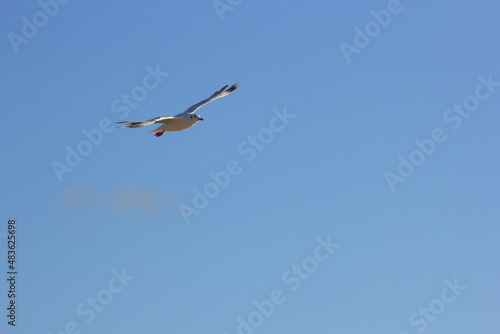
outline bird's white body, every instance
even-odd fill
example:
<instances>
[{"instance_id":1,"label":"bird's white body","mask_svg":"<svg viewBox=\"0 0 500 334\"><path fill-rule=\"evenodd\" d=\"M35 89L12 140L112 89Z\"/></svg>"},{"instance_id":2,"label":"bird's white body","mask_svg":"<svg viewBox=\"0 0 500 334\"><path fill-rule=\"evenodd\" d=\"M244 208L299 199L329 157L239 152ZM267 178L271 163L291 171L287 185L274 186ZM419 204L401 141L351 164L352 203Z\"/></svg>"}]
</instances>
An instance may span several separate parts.
<instances>
[{"instance_id":1,"label":"bird's white body","mask_svg":"<svg viewBox=\"0 0 500 334\"><path fill-rule=\"evenodd\" d=\"M197 123L198 121L203 120L199 115L195 114L191 115L187 115L179 114L171 119L167 122L165 122L159 127L153 130L148 133L154 133L162 131L180 131L191 127Z\"/></svg>"},{"instance_id":2,"label":"bird's white body","mask_svg":"<svg viewBox=\"0 0 500 334\"><path fill-rule=\"evenodd\" d=\"M166 131L180 131L191 127L201 120L204 120L199 115L194 113L201 107L217 99L228 95L238 88L239 84L234 84L229 89L227 85L215 92L208 98L190 107L182 113L175 116L158 117L150 120L133 122L123 121L125 122L117 122L120 124L126 124L121 128L132 128L141 127L157 123L161 123L162 125L148 133L155 133L155 136L159 137Z\"/></svg>"}]
</instances>

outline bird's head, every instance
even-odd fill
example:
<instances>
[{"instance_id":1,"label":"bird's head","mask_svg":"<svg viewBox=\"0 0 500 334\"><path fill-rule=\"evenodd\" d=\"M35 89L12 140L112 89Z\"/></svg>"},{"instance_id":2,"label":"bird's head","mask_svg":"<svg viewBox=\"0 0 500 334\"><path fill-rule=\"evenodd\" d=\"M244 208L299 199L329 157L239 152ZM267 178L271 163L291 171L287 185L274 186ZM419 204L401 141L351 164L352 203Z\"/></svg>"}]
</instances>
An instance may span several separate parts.
<instances>
[{"instance_id":1,"label":"bird's head","mask_svg":"<svg viewBox=\"0 0 500 334\"><path fill-rule=\"evenodd\" d=\"M190 118L196 121L201 121L205 120L199 115L197 114L194 114L190 115Z\"/></svg>"}]
</instances>

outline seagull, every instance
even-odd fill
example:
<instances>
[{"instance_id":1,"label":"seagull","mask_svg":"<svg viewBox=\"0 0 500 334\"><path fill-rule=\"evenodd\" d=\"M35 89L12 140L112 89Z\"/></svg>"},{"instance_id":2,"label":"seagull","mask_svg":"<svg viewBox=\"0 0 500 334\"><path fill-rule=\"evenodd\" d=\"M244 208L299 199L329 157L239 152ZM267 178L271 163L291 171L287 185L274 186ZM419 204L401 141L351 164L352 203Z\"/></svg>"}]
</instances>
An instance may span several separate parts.
<instances>
[{"instance_id":1,"label":"seagull","mask_svg":"<svg viewBox=\"0 0 500 334\"><path fill-rule=\"evenodd\" d=\"M162 125L148 133L153 133L157 137L162 136L165 131L180 131L191 127L199 121L203 121L203 118L199 115L195 113L201 107L217 99L227 96L238 88L239 84L238 82L230 87L227 85L216 91L209 97L193 105L180 114L173 116L168 116L158 117L150 120L130 122L128 121L118 122L115 124L125 124L118 127L123 128L132 128L141 127L153 124L160 124Z\"/></svg>"}]
</instances>

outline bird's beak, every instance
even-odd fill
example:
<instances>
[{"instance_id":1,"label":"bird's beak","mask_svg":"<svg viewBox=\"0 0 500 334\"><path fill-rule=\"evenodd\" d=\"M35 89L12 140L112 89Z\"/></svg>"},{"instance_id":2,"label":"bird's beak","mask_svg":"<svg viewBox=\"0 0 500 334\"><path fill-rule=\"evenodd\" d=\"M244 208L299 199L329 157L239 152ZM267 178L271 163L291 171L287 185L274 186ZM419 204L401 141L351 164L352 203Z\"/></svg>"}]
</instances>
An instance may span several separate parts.
<instances>
[{"instance_id":1,"label":"bird's beak","mask_svg":"<svg viewBox=\"0 0 500 334\"><path fill-rule=\"evenodd\" d=\"M203 121L204 119L203 118L199 118L199 120Z\"/></svg>"}]
</instances>

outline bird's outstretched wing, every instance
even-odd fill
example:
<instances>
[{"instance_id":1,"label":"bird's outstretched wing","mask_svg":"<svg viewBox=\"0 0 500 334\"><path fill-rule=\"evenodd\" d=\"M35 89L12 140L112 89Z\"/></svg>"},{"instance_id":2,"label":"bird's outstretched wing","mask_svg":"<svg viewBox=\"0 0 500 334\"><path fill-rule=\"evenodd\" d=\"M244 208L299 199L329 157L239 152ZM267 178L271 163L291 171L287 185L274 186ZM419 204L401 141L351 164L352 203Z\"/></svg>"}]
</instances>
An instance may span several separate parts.
<instances>
[{"instance_id":1,"label":"bird's outstretched wing","mask_svg":"<svg viewBox=\"0 0 500 334\"><path fill-rule=\"evenodd\" d=\"M137 121L133 122L125 121L115 123L117 124L125 124L122 126L118 126L121 128L132 128L141 127L149 125L156 123L164 123L173 121L181 119L182 118L177 117L173 117L167 116L165 117L158 117L150 120L142 121Z\"/></svg>"},{"instance_id":2,"label":"bird's outstretched wing","mask_svg":"<svg viewBox=\"0 0 500 334\"><path fill-rule=\"evenodd\" d=\"M228 95L237 89L240 83L237 83L228 88L227 89L228 85L227 85L223 87L219 90L213 93L210 97L195 104L190 107L180 114L178 115L187 114L191 114L195 113L198 109L207 104L217 99Z\"/></svg>"}]
</instances>

